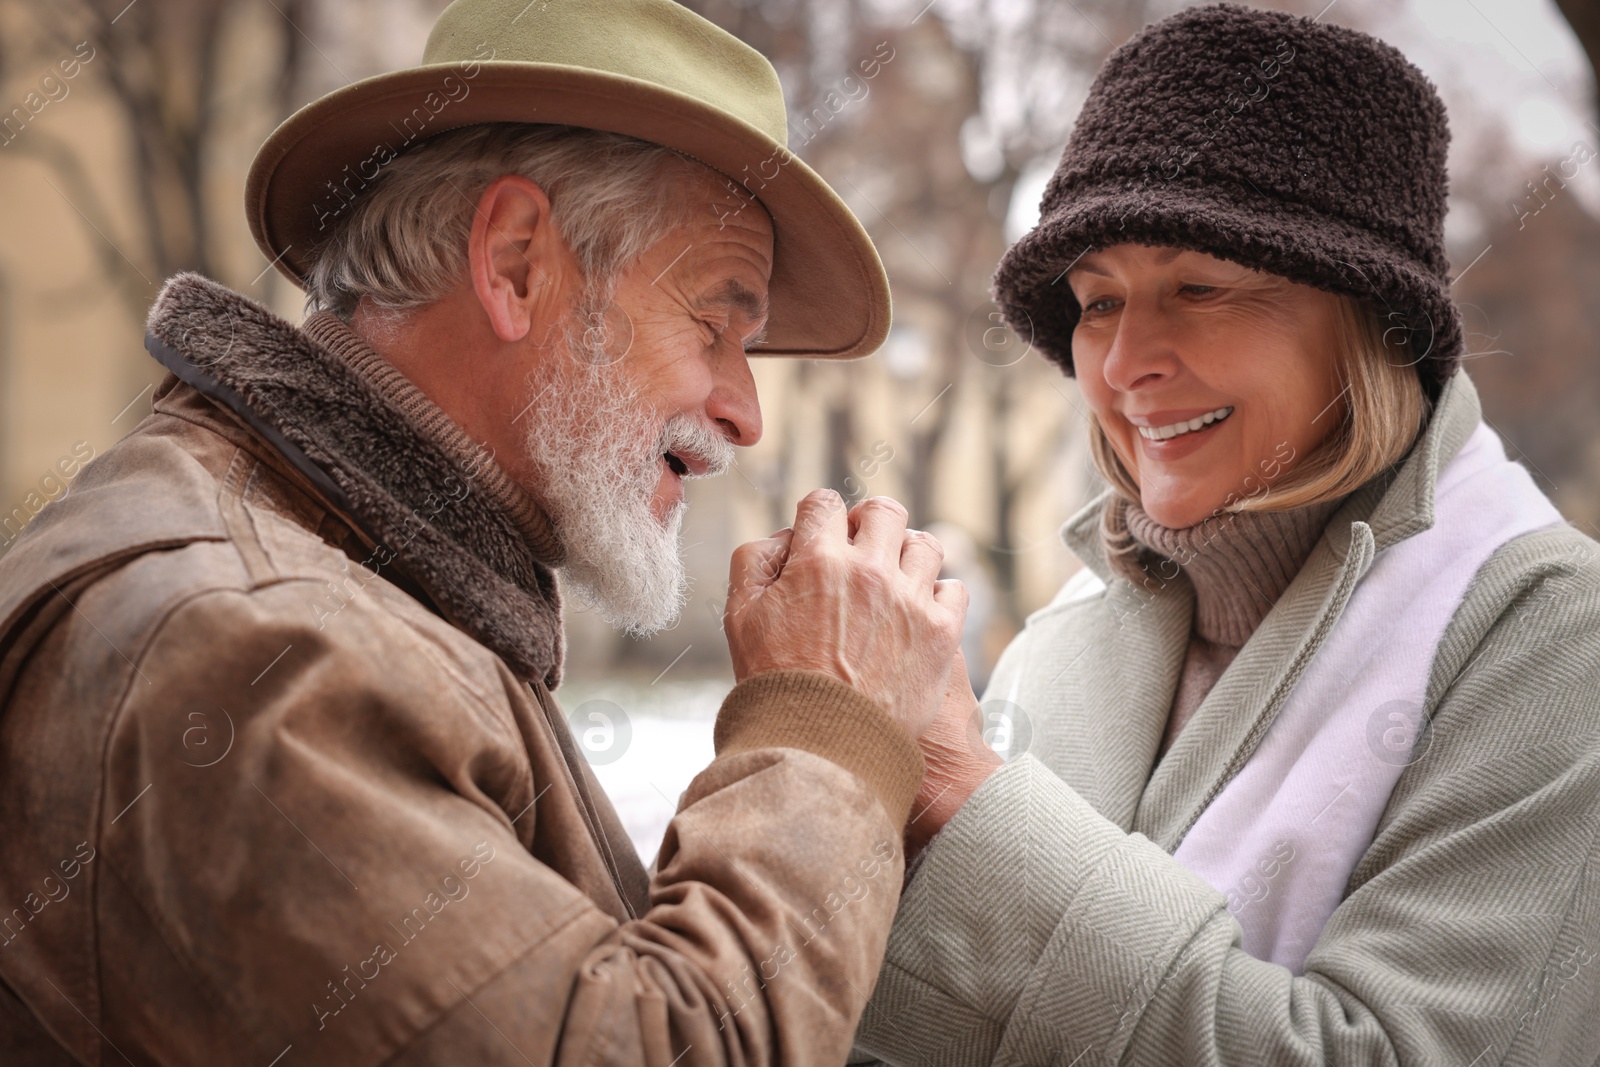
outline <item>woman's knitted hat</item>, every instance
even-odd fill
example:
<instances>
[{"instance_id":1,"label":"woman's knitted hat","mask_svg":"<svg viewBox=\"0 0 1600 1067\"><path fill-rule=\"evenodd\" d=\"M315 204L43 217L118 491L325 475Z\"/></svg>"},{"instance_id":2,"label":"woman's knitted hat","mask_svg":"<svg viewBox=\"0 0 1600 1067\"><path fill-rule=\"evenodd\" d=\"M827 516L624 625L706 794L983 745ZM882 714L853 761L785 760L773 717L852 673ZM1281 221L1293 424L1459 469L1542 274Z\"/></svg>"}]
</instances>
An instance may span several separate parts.
<instances>
[{"instance_id":1,"label":"woman's knitted hat","mask_svg":"<svg viewBox=\"0 0 1600 1067\"><path fill-rule=\"evenodd\" d=\"M1128 242L1196 250L1308 285L1366 300L1390 325L1389 340L1406 339L1431 397L1457 369L1462 345L1461 321L1451 299L1443 239L1449 134L1444 107L1431 83L1394 48L1366 34L1282 13L1222 4L1191 8L1151 25L1111 55L1098 74L1042 201L1041 222L1004 255L994 280L996 299L1012 328L1072 374L1071 336L1082 312L1063 276L1068 266L1088 251Z\"/></svg>"}]
</instances>

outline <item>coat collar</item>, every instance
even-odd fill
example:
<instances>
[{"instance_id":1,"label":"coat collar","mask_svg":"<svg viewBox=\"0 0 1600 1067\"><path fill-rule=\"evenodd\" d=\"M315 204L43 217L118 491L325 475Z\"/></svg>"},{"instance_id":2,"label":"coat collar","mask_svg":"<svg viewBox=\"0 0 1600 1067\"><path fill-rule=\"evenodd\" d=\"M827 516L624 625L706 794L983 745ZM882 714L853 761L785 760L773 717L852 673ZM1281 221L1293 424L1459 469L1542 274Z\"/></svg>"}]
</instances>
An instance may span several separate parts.
<instances>
[{"instance_id":1,"label":"coat collar","mask_svg":"<svg viewBox=\"0 0 1600 1067\"><path fill-rule=\"evenodd\" d=\"M168 282L151 310L145 346L168 370L241 420L301 474L332 509L342 514L375 545L376 555L420 586L449 621L501 657L516 673L554 688L559 682L564 650L555 566L560 562L559 543L546 516L482 449L347 327L321 316L300 330L243 296L196 274L180 274Z\"/></svg>"}]
</instances>

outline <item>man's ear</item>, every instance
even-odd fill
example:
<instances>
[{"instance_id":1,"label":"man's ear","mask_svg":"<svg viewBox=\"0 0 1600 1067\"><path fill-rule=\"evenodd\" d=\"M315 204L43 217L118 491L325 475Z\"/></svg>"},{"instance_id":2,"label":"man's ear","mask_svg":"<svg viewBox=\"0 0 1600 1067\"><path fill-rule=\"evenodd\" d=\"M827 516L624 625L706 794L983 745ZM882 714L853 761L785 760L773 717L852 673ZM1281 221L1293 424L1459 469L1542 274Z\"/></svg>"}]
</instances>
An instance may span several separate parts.
<instances>
[{"instance_id":1,"label":"man's ear","mask_svg":"<svg viewBox=\"0 0 1600 1067\"><path fill-rule=\"evenodd\" d=\"M546 194L536 183L518 175L504 175L494 180L478 199L468 244L468 267L474 291L499 339L510 343L526 338L539 316L540 304L552 296L551 271L560 269L556 262L566 247L550 220L550 206Z\"/></svg>"}]
</instances>

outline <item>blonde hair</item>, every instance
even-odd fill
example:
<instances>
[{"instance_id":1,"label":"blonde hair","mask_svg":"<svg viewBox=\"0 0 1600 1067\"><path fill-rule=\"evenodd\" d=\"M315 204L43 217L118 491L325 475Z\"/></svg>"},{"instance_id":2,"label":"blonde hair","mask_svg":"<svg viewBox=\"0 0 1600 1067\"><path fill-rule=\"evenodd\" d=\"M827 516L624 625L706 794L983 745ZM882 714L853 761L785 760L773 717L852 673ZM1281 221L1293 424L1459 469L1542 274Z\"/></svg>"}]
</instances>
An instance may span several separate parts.
<instances>
[{"instance_id":1,"label":"blonde hair","mask_svg":"<svg viewBox=\"0 0 1600 1067\"><path fill-rule=\"evenodd\" d=\"M1334 368L1344 401L1341 421L1315 449L1278 467L1279 477L1246 477L1266 486L1263 492L1240 486L1247 494L1225 501L1209 518L1245 511L1286 511L1347 495L1401 459L1415 441L1431 409L1415 367L1418 360L1406 342L1404 329L1386 327L1376 308L1352 297L1338 293L1333 329ZM1100 473L1120 498L1137 503L1141 498L1140 489L1097 420L1090 415L1090 452ZM1120 520L1121 508L1108 506L1102 513L1102 528L1109 549L1114 553L1132 553L1135 544Z\"/></svg>"}]
</instances>

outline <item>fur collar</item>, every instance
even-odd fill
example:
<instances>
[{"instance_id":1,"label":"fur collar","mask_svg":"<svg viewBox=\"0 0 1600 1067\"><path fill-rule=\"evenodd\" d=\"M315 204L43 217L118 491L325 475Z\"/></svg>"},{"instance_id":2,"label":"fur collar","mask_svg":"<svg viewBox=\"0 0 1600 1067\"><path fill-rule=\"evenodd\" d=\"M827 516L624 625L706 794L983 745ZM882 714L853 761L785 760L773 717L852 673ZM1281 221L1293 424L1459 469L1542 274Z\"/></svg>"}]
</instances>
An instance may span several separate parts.
<instances>
[{"instance_id":1,"label":"fur collar","mask_svg":"<svg viewBox=\"0 0 1600 1067\"><path fill-rule=\"evenodd\" d=\"M561 552L549 520L492 459L353 332L330 316L315 316L299 329L253 301L195 273L170 278L150 312L146 346L166 368L241 420L275 449L380 548L377 555L424 590L448 621L501 657L518 675L554 688L559 684L564 648L555 567Z\"/></svg>"}]
</instances>

